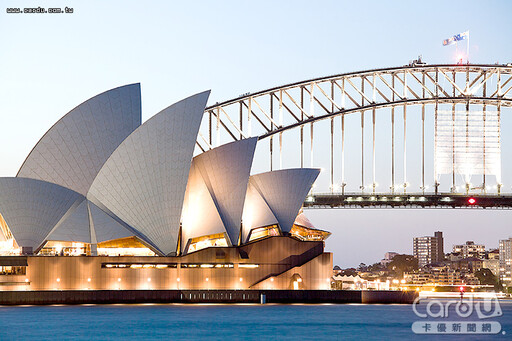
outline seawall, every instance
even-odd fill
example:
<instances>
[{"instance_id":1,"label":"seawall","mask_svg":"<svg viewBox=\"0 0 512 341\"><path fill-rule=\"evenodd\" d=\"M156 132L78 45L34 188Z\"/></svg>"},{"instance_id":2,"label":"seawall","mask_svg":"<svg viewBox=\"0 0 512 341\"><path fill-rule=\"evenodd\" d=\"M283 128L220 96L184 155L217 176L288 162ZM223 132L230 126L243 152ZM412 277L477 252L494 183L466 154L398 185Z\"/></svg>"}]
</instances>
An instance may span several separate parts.
<instances>
[{"instance_id":1,"label":"seawall","mask_svg":"<svg viewBox=\"0 0 512 341\"><path fill-rule=\"evenodd\" d=\"M331 303L335 304L352 303L385 304L411 304L417 296L417 292L389 291L359 291L337 290L54 290L50 291L0 291L0 305L39 305L62 304L124 304L147 303L261 303L263 298L266 303Z\"/></svg>"}]
</instances>

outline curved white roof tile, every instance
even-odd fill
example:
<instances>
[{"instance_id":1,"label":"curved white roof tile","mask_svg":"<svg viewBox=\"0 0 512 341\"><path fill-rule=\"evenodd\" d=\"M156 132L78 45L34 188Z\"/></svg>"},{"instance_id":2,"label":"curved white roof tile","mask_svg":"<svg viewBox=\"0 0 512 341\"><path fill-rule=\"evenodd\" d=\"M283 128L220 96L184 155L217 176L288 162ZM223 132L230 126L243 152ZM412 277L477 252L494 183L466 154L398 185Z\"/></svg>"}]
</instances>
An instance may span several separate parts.
<instances>
[{"instance_id":1,"label":"curved white roof tile","mask_svg":"<svg viewBox=\"0 0 512 341\"><path fill-rule=\"evenodd\" d=\"M188 241L184 237L192 238L215 233L227 232L232 245L236 245L238 241L242 217L243 207L253 159L258 138L255 137L225 144L196 156L193 160L191 173L189 178L182 222L183 240ZM216 215L211 213L212 209L217 211L221 221L220 227Z\"/></svg>"},{"instance_id":2,"label":"curved white roof tile","mask_svg":"<svg viewBox=\"0 0 512 341\"><path fill-rule=\"evenodd\" d=\"M45 240L47 236L60 221L66 219L65 215L74 207L78 207L84 197L76 192L61 186L51 183L34 179L22 178L0 178L0 211L4 218L17 243L21 247L32 247L34 252Z\"/></svg>"},{"instance_id":3,"label":"curved white roof tile","mask_svg":"<svg viewBox=\"0 0 512 341\"><path fill-rule=\"evenodd\" d=\"M123 140L141 124L141 103L140 84L136 83L116 88L100 94L84 102L69 112L50 128L31 151L18 172L17 176L42 180L54 183L71 189L81 194L86 195L97 174L107 159Z\"/></svg>"},{"instance_id":4,"label":"curved white roof tile","mask_svg":"<svg viewBox=\"0 0 512 341\"><path fill-rule=\"evenodd\" d=\"M94 181L88 194L100 202L119 218L149 238L164 255L176 251L177 240L184 197L194 148L201 121L210 90L190 97L168 107L152 117L126 138L107 160Z\"/></svg>"},{"instance_id":5,"label":"curved white roof tile","mask_svg":"<svg viewBox=\"0 0 512 341\"><path fill-rule=\"evenodd\" d=\"M251 176L249 182L254 188L265 202L279 224L282 232L290 232L294 222L307 195L320 172L320 169L299 168L295 169L289 169L267 172Z\"/></svg>"}]
</instances>

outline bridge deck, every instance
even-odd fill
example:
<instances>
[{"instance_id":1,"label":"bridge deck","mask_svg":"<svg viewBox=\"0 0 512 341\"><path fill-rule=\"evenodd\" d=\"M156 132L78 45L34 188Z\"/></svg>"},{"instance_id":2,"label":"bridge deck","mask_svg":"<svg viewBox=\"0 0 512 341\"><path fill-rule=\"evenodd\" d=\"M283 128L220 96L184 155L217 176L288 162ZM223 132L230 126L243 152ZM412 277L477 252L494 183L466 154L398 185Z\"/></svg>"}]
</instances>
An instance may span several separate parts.
<instances>
[{"instance_id":1,"label":"bridge deck","mask_svg":"<svg viewBox=\"0 0 512 341\"><path fill-rule=\"evenodd\" d=\"M476 194L472 195L448 193L437 194L424 194L420 193L412 194L371 194L351 193L349 194L313 194L307 197L304 203L304 208L406 208L481 208L508 209L512 208L512 195L498 195Z\"/></svg>"}]
</instances>

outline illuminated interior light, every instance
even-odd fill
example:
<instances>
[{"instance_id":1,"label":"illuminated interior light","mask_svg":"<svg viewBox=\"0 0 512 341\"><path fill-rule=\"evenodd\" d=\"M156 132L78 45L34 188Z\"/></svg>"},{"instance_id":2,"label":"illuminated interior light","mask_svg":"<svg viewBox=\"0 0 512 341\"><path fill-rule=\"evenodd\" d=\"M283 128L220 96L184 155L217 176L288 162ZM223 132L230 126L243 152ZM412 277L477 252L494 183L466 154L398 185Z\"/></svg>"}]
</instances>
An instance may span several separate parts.
<instances>
[{"instance_id":1,"label":"illuminated interior light","mask_svg":"<svg viewBox=\"0 0 512 341\"><path fill-rule=\"evenodd\" d=\"M88 278L87 281L90 282L91 282L91 278Z\"/></svg>"},{"instance_id":2,"label":"illuminated interior light","mask_svg":"<svg viewBox=\"0 0 512 341\"><path fill-rule=\"evenodd\" d=\"M155 266L157 267L156 268L160 269L165 268L166 268L169 266L165 264L159 264Z\"/></svg>"},{"instance_id":3,"label":"illuminated interior light","mask_svg":"<svg viewBox=\"0 0 512 341\"><path fill-rule=\"evenodd\" d=\"M269 226L261 227L252 229L250 232L249 237L249 241L257 240L258 239L269 236L276 236L280 235L280 231L277 225L271 225Z\"/></svg>"},{"instance_id":4,"label":"illuminated interior light","mask_svg":"<svg viewBox=\"0 0 512 341\"><path fill-rule=\"evenodd\" d=\"M122 281L121 280L121 278L118 278L118 282Z\"/></svg>"},{"instance_id":5,"label":"illuminated interior light","mask_svg":"<svg viewBox=\"0 0 512 341\"><path fill-rule=\"evenodd\" d=\"M59 282L60 282L60 278L57 278L56 281Z\"/></svg>"},{"instance_id":6,"label":"illuminated interior light","mask_svg":"<svg viewBox=\"0 0 512 341\"><path fill-rule=\"evenodd\" d=\"M257 268L260 266L257 264L239 264L239 268Z\"/></svg>"},{"instance_id":7,"label":"illuminated interior light","mask_svg":"<svg viewBox=\"0 0 512 341\"><path fill-rule=\"evenodd\" d=\"M206 279L207 283L209 280L208 276Z\"/></svg>"},{"instance_id":8,"label":"illuminated interior light","mask_svg":"<svg viewBox=\"0 0 512 341\"><path fill-rule=\"evenodd\" d=\"M142 265L140 264L133 264L129 267L135 269L139 268L142 268Z\"/></svg>"},{"instance_id":9,"label":"illuminated interior light","mask_svg":"<svg viewBox=\"0 0 512 341\"><path fill-rule=\"evenodd\" d=\"M178 276L177 281L178 282L180 282L180 278Z\"/></svg>"},{"instance_id":10,"label":"illuminated interior light","mask_svg":"<svg viewBox=\"0 0 512 341\"><path fill-rule=\"evenodd\" d=\"M296 238L303 241L322 241L326 239L331 235L329 232L317 229L305 227L300 225L294 224L290 232L291 235Z\"/></svg>"},{"instance_id":11,"label":"illuminated interior light","mask_svg":"<svg viewBox=\"0 0 512 341\"><path fill-rule=\"evenodd\" d=\"M244 279L240 277L239 281L240 280L241 283L243 280Z\"/></svg>"},{"instance_id":12,"label":"illuminated interior light","mask_svg":"<svg viewBox=\"0 0 512 341\"><path fill-rule=\"evenodd\" d=\"M212 268L215 266L212 264L201 264L200 267L203 268Z\"/></svg>"},{"instance_id":13,"label":"illuminated interior light","mask_svg":"<svg viewBox=\"0 0 512 341\"><path fill-rule=\"evenodd\" d=\"M188 253L200 250L205 248L212 247L224 247L228 246L226 237L225 233L218 233L216 234L212 234L190 239L190 244L186 252Z\"/></svg>"},{"instance_id":14,"label":"illuminated interior light","mask_svg":"<svg viewBox=\"0 0 512 341\"><path fill-rule=\"evenodd\" d=\"M151 278L148 278L147 281L150 282L151 282Z\"/></svg>"},{"instance_id":15,"label":"illuminated interior light","mask_svg":"<svg viewBox=\"0 0 512 341\"><path fill-rule=\"evenodd\" d=\"M273 276L272 278L271 276L270 281L273 282L274 280Z\"/></svg>"},{"instance_id":16,"label":"illuminated interior light","mask_svg":"<svg viewBox=\"0 0 512 341\"><path fill-rule=\"evenodd\" d=\"M29 281L28 277L26 280L25 278L25 282L28 283Z\"/></svg>"}]
</instances>

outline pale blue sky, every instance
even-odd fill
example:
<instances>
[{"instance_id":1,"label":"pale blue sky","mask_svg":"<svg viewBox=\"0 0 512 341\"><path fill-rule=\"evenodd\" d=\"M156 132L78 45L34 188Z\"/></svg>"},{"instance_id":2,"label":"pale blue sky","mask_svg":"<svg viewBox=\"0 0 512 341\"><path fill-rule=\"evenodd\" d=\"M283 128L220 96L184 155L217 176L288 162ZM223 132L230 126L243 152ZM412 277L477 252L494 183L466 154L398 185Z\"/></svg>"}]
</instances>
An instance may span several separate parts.
<instances>
[{"instance_id":1,"label":"pale blue sky","mask_svg":"<svg viewBox=\"0 0 512 341\"><path fill-rule=\"evenodd\" d=\"M453 47L442 47L442 40L469 29L471 33L471 62L478 63L512 62L511 25L512 2L504 1L313 1L145 1L44 1L45 6L74 8L74 14L5 14L5 7L34 7L44 5L36 1L3 1L0 11L0 176L14 176L26 155L49 127L72 108L95 94L123 84L142 82L143 120L175 101L206 89L212 89L210 103L226 100L242 94L309 78L364 69L404 65L421 53L428 63L450 63L455 61ZM326 245L334 254L335 263L345 266L378 261L386 251L411 252L412 236L432 234L437 228L445 232L447 246L470 239L496 247L499 239L512 236L509 212L454 210L371 210L306 211L313 223L334 233Z\"/></svg>"}]
</instances>

